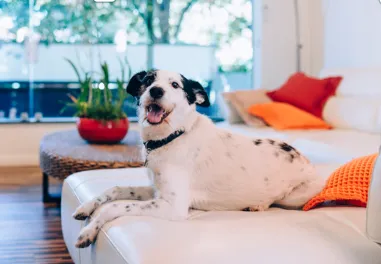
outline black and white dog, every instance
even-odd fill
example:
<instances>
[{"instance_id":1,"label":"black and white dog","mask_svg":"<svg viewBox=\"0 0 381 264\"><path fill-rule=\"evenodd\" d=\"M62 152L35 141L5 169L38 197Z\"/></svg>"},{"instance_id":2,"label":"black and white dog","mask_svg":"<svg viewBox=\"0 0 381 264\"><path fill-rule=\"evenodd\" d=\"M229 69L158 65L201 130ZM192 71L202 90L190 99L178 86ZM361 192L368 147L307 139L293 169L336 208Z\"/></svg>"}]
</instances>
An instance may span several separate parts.
<instances>
[{"instance_id":1,"label":"black and white dog","mask_svg":"<svg viewBox=\"0 0 381 264\"><path fill-rule=\"evenodd\" d=\"M313 166L295 149L286 143L270 139L254 139L226 131L215 126L211 120L196 111L196 105L208 107L210 104L206 92L200 84L179 74L161 70L147 72L140 72L133 76L127 87L127 92L138 99L139 120L144 148L143 152L147 167L152 171L153 179L152 187L133 187L117 186L108 190L98 197L81 205L73 215L76 220L84 220L90 216L89 223L81 231L76 246L80 248L89 246L95 239L100 229L105 223L122 216L151 216L174 220L186 220L190 208L208 211L213 210L222 210L239 211L246 209L253 211L264 211L274 204L289 209L300 209L308 200L322 190L325 181L317 175Z\"/></svg>"}]
</instances>

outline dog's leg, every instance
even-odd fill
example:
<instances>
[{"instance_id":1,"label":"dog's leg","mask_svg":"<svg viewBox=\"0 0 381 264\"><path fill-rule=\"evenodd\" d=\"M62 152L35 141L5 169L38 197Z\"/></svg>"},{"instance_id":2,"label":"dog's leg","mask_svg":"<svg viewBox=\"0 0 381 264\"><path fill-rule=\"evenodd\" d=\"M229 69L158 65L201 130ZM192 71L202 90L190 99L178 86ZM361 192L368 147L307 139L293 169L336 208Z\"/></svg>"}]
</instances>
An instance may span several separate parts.
<instances>
[{"instance_id":1,"label":"dog's leg","mask_svg":"<svg viewBox=\"0 0 381 264\"><path fill-rule=\"evenodd\" d=\"M158 173L155 178L155 182L160 188L158 192L158 198L146 201L126 201L122 200L110 202L99 207L91 216L88 225L82 229L75 246L80 248L89 246L95 239L101 227L106 223L122 216L149 216L173 220L182 220L187 219L190 201L189 179L187 174L180 168L173 168L172 170L168 170L165 172Z\"/></svg>"},{"instance_id":2,"label":"dog's leg","mask_svg":"<svg viewBox=\"0 0 381 264\"><path fill-rule=\"evenodd\" d=\"M77 208L73 215L76 220L85 220L89 216L90 216L92 212L100 206L106 203L116 200L149 200L154 198L154 191L153 187L122 187L116 186L107 190L99 196L83 204Z\"/></svg>"},{"instance_id":3,"label":"dog's leg","mask_svg":"<svg viewBox=\"0 0 381 264\"><path fill-rule=\"evenodd\" d=\"M323 189L325 184L325 180L323 178L319 178L312 181L310 181L302 183L294 188L289 194L282 199L274 203L278 205L283 208L288 209L301 209L304 205L306 203Z\"/></svg>"},{"instance_id":4,"label":"dog's leg","mask_svg":"<svg viewBox=\"0 0 381 264\"><path fill-rule=\"evenodd\" d=\"M94 213L90 218L88 225L82 229L76 243L76 247L81 248L87 247L94 242L101 227L108 222L123 216L150 216L172 220L185 220L187 217L188 205L184 205L185 209L176 210L171 203L163 199L154 199L156 200L144 201L115 201L104 205L94 212Z\"/></svg>"}]
</instances>

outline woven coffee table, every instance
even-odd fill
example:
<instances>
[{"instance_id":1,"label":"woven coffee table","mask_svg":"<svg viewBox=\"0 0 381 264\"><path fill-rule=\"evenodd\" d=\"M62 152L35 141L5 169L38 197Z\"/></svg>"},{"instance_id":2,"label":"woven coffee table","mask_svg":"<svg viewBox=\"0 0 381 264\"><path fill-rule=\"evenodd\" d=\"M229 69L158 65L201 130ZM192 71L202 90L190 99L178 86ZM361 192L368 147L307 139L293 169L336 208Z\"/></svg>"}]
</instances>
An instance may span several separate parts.
<instances>
[{"instance_id":1,"label":"woven coffee table","mask_svg":"<svg viewBox=\"0 0 381 264\"><path fill-rule=\"evenodd\" d=\"M130 130L125 138L120 144L110 145L101 145L89 144L81 138L76 130L70 130L53 133L46 135L42 140L40 144L40 167L43 173L43 181L42 185L43 191L43 202L59 202L61 198L52 196L49 192L49 176L62 180L74 173L87 170L121 168L140 167L145 163L142 159L140 147L140 137L138 132Z\"/></svg>"}]
</instances>

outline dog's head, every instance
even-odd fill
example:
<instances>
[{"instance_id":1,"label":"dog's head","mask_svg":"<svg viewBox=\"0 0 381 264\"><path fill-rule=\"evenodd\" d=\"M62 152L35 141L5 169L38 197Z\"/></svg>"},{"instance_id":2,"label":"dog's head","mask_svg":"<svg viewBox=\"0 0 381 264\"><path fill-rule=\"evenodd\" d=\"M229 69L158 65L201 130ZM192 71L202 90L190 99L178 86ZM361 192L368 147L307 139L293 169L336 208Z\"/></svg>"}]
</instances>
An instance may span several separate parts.
<instances>
[{"instance_id":1,"label":"dog's head","mask_svg":"<svg viewBox=\"0 0 381 264\"><path fill-rule=\"evenodd\" d=\"M173 128L179 128L183 122L187 122L187 116L196 110L196 105L207 107L210 103L207 95L201 84L195 81L186 78L178 73L161 70L153 70L148 72L144 71L138 73L133 76L129 82L127 88L128 93L137 98L138 102L139 122L144 127L152 127L163 129L164 125Z\"/></svg>"}]
</instances>

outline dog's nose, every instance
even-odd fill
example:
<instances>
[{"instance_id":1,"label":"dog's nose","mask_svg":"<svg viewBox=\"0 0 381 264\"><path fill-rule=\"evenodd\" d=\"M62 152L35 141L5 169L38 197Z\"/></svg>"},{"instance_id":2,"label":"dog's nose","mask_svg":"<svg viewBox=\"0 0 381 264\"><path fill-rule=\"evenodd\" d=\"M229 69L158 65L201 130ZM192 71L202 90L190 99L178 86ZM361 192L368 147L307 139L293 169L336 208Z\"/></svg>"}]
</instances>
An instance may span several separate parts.
<instances>
[{"instance_id":1,"label":"dog's nose","mask_svg":"<svg viewBox=\"0 0 381 264\"><path fill-rule=\"evenodd\" d=\"M161 99L159 98L163 97L164 94L164 90L162 88L156 87L154 87L150 89L150 96L154 99Z\"/></svg>"}]
</instances>

